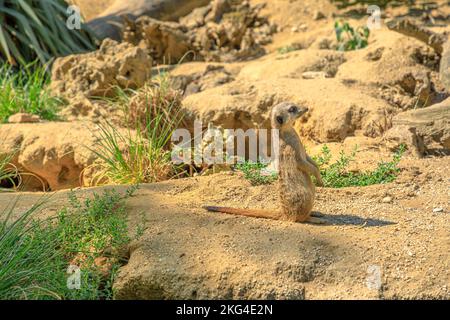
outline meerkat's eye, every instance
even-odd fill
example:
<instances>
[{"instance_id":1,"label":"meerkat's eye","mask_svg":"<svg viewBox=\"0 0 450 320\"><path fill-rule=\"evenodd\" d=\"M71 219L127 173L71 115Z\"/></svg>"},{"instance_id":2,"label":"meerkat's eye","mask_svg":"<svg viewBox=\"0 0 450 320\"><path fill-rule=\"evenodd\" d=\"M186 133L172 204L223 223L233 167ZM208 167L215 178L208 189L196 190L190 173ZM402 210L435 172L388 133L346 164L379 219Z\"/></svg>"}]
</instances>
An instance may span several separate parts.
<instances>
[{"instance_id":1,"label":"meerkat's eye","mask_svg":"<svg viewBox=\"0 0 450 320\"><path fill-rule=\"evenodd\" d=\"M298 108L296 106L292 106L289 108L289 112L292 113L297 113L298 112Z\"/></svg>"},{"instance_id":2,"label":"meerkat's eye","mask_svg":"<svg viewBox=\"0 0 450 320\"><path fill-rule=\"evenodd\" d=\"M283 124L283 117L281 116L277 116L276 119L277 121L280 125Z\"/></svg>"}]
</instances>

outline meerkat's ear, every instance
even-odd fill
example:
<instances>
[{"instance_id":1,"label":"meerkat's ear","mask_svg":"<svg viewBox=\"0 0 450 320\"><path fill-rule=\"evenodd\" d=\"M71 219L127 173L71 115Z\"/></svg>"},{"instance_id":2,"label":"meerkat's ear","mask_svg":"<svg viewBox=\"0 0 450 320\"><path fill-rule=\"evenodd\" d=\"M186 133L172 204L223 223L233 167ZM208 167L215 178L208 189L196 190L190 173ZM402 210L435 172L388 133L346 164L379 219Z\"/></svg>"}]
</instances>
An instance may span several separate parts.
<instances>
[{"instance_id":1,"label":"meerkat's ear","mask_svg":"<svg viewBox=\"0 0 450 320\"><path fill-rule=\"evenodd\" d=\"M283 117L281 116L277 116L276 118L277 122L281 125L283 124Z\"/></svg>"}]
</instances>

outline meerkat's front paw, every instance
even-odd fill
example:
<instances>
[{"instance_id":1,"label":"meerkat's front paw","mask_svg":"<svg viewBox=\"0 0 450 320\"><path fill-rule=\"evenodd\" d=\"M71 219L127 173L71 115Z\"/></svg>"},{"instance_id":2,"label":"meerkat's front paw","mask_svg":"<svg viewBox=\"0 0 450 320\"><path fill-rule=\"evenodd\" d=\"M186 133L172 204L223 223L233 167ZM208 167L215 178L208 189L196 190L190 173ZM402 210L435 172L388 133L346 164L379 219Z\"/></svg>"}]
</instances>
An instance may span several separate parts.
<instances>
[{"instance_id":1,"label":"meerkat's front paw","mask_svg":"<svg viewBox=\"0 0 450 320\"><path fill-rule=\"evenodd\" d=\"M317 186L322 187L324 186L324 183L321 177L319 176L317 177L316 178Z\"/></svg>"}]
</instances>

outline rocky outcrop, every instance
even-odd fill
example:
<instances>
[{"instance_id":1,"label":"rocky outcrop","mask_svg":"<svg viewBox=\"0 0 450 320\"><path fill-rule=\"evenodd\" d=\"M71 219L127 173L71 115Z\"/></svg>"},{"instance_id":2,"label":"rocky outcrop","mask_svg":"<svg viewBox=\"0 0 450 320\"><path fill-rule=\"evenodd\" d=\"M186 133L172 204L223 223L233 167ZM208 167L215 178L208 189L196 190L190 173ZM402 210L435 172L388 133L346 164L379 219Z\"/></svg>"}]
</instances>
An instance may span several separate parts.
<instances>
[{"instance_id":1,"label":"rocky outcrop","mask_svg":"<svg viewBox=\"0 0 450 320\"><path fill-rule=\"evenodd\" d=\"M89 53L74 55L56 59L52 68L52 79L50 87L52 94L63 97L68 103L59 114L66 120L72 120L87 119L96 121L104 117L111 118L114 110L110 110L107 102L98 98L115 96L118 88L138 89L151 79L152 60L146 50L127 43L118 43L109 39L105 39L98 51Z\"/></svg>"},{"instance_id":2,"label":"rocky outcrop","mask_svg":"<svg viewBox=\"0 0 450 320\"><path fill-rule=\"evenodd\" d=\"M95 136L96 126L86 123L49 122L45 123L3 124L0 128L0 153L9 154L14 154L12 162L21 172L26 173L28 177L33 177L37 179L28 179L22 187L28 190L34 186L41 188L45 185L48 190L56 190L74 188L80 186L83 170L95 161L95 154L88 148L92 148L96 140Z\"/></svg>"},{"instance_id":3,"label":"rocky outcrop","mask_svg":"<svg viewBox=\"0 0 450 320\"><path fill-rule=\"evenodd\" d=\"M161 21L147 16L138 18L134 21L129 19L123 35L124 41L148 48L153 58L160 63L170 63L175 64L183 60L229 61L242 60L256 57L265 53L263 46L271 41L271 36L275 31L275 27L269 24L267 19L259 15L262 6L252 6L247 2L240 3L227 0L215 0L205 7L197 8L190 14L184 17L178 22L171 22Z\"/></svg>"},{"instance_id":4,"label":"rocky outcrop","mask_svg":"<svg viewBox=\"0 0 450 320\"><path fill-rule=\"evenodd\" d=\"M125 1L116 1L97 17L87 24L94 32L98 38L103 39L108 37L115 40L121 40L121 25L123 21L122 16L126 16L129 20L134 20L142 16L146 16L162 20L174 20L185 15L197 7L206 5L210 0L129 0Z\"/></svg>"},{"instance_id":5,"label":"rocky outcrop","mask_svg":"<svg viewBox=\"0 0 450 320\"><path fill-rule=\"evenodd\" d=\"M403 34L407 36L415 38L425 43L432 48L437 54L441 56L440 69L440 79L446 88L446 89L450 91L450 42L447 34L437 33L418 24L414 21L410 19L400 19L396 20L392 20L387 23L388 28Z\"/></svg>"},{"instance_id":6,"label":"rocky outcrop","mask_svg":"<svg viewBox=\"0 0 450 320\"><path fill-rule=\"evenodd\" d=\"M393 128L386 133L385 140L389 142L397 141L397 143L404 143L420 154L427 152L431 153L438 152L448 153L450 150L450 98L447 98L446 100L430 107L408 111L399 114L393 118ZM407 135L399 133L409 131L411 133Z\"/></svg>"},{"instance_id":7,"label":"rocky outcrop","mask_svg":"<svg viewBox=\"0 0 450 320\"><path fill-rule=\"evenodd\" d=\"M99 97L109 97L114 95L116 86L123 88L137 88L142 86L151 76L152 60L144 49L125 43L118 43L107 38L102 44L99 50L90 53L74 55L56 59L52 68L51 89L54 94L62 96L68 99L81 95L88 98Z\"/></svg>"},{"instance_id":8,"label":"rocky outcrop","mask_svg":"<svg viewBox=\"0 0 450 320\"><path fill-rule=\"evenodd\" d=\"M450 92L450 40L449 40L444 44L443 53L441 58L440 67L440 79L448 91Z\"/></svg>"},{"instance_id":9,"label":"rocky outcrop","mask_svg":"<svg viewBox=\"0 0 450 320\"><path fill-rule=\"evenodd\" d=\"M437 60L425 45L416 40L385 30L381 30L374 35L370 46L364 49L348 52L340 52L328 49L300 49L285 53L274 53L244 64L226 64L229 70L234 70L226 82L215 86L201 89L197 86L184 85L188 93L183 103L191 119L198 118L202 120L205 127L211 122L226 128L271 128L268 118L271 107L280 101L290 100L306 106L311 110L295 125L302 136L318 142L340 142L350 136L380 137L392 127L392 117L412 108L422 108L441 100L446 95L436 89L441 87L438 79ZM190 63L176 68L172 73L180 80L189 79L189 68L199 69L198 64ZM420 139L410 137L420 150Z\"/></svg>"},{"instance_id":10,"label":"rocky outcrop","mask_svg":"<svg viewBox=\"0 0 450 320\"><path fill-rule=\"evenodd\" d=\"M147 17L142 17L137 20L136 23L129 22L124 34L124 40L135 45L139 45L148 49L153 59L160 63L176 64L181 60L186 53L192 49L186 29L182 28L177 22L167 22L154 19Z\"/></svg>"}]
</instances>

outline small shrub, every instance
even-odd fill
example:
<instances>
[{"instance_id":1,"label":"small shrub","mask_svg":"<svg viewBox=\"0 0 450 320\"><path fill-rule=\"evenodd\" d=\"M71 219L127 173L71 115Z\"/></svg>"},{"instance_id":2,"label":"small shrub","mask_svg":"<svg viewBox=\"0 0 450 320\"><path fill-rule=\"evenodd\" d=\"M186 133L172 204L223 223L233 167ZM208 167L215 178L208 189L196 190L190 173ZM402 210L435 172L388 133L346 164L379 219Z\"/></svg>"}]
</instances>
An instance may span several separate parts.
<instances>
[{"instance_id":1,"label":"small shrub","mask_svg":"<svg viewBox=\"0 0 450 320\"><path fill-rule=\"evenodd\" d=\"M126 218L124 214L124 198L114 190L107 190L102 195L94 194L92 198L88 198L82 202L72 193L69 198L71 204L59 212L55 228L59 250L64 254L64 260L79 267L81 272L81 285L79 290L69 290L64 286L64 299L86 299L95 300L112 298L112 282L120 265L123 264L121 252L129 241ZM103 267L96 264L95 259L101 257L106 261L107 265Z\"/></svg>"},{"instance_id":2,"label":"small shrub","mask_svg":"<svg viewBox=\"0 0 450 320\"><path fill-rule=\"evenodd\" d=\"M48 200L44 198L16 219L12 219L14 208L18 202L13 202L6 211L0 213L0 299L112 299L112 283L123 257L120 253L125 245L129 242L126 219L124 213L124 201L133 191L128 191L124 197L113 191L106 191L101 195L96 194L91 198L81 201L72 193L70 197L69 206L61 210L56 218L41 221L33 219L33 215L37 213ZM81 283L80 289L68 289L67 282L69 276L67 272L69 264L80 267ZM95 258L104 257L108 262L108 268L104 268L95 263Z\"/></svg>"},{"instance_id":3,"label":"small shrub","mask_svg":"<svg viewBox=\"0 0 450 320\"><path fill-rule=\"evenodd\" d=\"M267 164L260 162L255 162L247 161L245 162L236 164L235 168L240 171L244 173L245 179L249 180L251 184L255 186L260 185L269 184L275 181L278 177L277 173L269 172L264 171L268 166Z\"/></svg>"},{"instance_id":4,"label":"small shrub","mask_svg":"<svg viewBox=\"0 0 450 320\"><path fill-rule=\"evenodd\" d=\"M57 112L64 101L51 95L47 86L49 82L48 75L44 68L33 63L18 69L14 68L5 64L0 67L0 122L5 122L10 115L20 112L23 112L37 115L46 120L53 120L57 119Z\"/></svg>"},{"instance_id":5,"label":"small shrub","mask_svg":"<svg viewBox=\"0 0 450 320\"><path fill-rule=\"evenodd\" d=\"M342 51L347 51L360 49L365 48L368 44L368 39L370 34L370 30L366 27L359 27L355 29L350 26L348 22L343 22L335 21L335 31L338 44L337 46L337 50Z\"/></svg>"},{"instance_id":6,"label":"small shrub","mask_svg":"<svg viewBox=\"0 0 450 320\"><path fill-rule=\"evenodd\" d=\"M318 165L321 172L322 178L325 187L339 188L353 186L366 186L376 184L388 183L394 181L400 171L398 164L400 161L402 156L406 149L406 148L403 144L394 155L392 161L388 162L380 162L377 167L373 171L361 172L352 172L348 171L349 164L354 161L357 151L356 147L349 156L342 151L339 156L336 162L330 163L332 157L329 147L325 145L324 146L320 155L313 158Z\"/></svg>"},{"instance_id":7,"label":"small shrub","mask_svg":"<svg viewBox=\"0 0 450 320\"><path fill-rule=\"evenodd\" d=\"M100 160L92 165L95 169L96 173L91 185L112 184L133 184L157 182L169 179L178 174L178 167L173 164L171 158L171 151L166 147L171 137L173 131L166 127L160 135L156 134L158 124L158 120L153 123L143 129L121 131L115 128L112 124L108 123L99 126L100 130L99 139L95 147L91 149L97 156Z\"/></svg>"}]
</instances>

